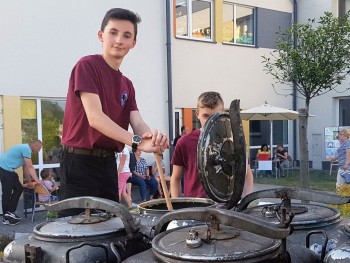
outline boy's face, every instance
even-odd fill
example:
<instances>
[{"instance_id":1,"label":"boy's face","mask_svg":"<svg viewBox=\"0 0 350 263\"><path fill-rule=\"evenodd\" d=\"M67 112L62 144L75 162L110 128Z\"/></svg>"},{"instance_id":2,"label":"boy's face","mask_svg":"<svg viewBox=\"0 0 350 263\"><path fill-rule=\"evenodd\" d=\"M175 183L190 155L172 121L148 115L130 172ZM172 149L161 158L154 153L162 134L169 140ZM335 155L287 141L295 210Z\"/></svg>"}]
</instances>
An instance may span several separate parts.
<instances>
[{"instance_id":1,"label":"boy's face","mask_svg":"<svg viewBox=\"0 0 350 263\"><path fill-rule=\"evenodd\" d=\"M196 115L200 122L202 127L204 126L208 118L213 114L219 112L223 112L224 110L224 106L221 104L218 105L218 106L213 109L212 109L205 107L197 109L196 114Z\"/></svg>"},{"instance_id":2,"label":"boy's face","mask_svg":"<svg viewBox=\"0 0 350 263\"><path fill-rule=\"evenodd\" d=\"M131 49L136 45L134 25L130 21L124 20L110 20L106 26L103 32L99 30L98 34L99 40L102 42L104 55L111 56L115 58L122 59L129 51Z\"/></svg>"}]
</instances>

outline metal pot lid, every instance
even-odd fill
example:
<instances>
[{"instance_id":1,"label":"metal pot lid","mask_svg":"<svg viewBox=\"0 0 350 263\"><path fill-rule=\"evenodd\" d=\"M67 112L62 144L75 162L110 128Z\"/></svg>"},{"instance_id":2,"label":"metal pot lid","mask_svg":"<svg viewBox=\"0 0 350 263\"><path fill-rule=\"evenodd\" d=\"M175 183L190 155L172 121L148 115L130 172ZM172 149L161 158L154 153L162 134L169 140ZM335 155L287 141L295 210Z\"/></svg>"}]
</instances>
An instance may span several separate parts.
<instances>
[{"instance_id":1,"label":"metal pot lid","mask_svg":"<svg viewBox=\"0 0 350 263\"><path fill-rule=\"evenodd\" d=\"M122 236L126 235L126 234L122 220L118 217L113 217L105 221L93 224L75 224L69 223L69 221L65 219L61 219L51 222L46 222L38 225L34 227L33 234L36 239L59 242L62 240L62 242L73 242L79 240L85 241L89 239L109 235L113 235Z\"/></svg>"},{"instance_id":2,"label":"metal pot lid","mask_svg":"<svg viewBox=\"0 0 350 263\"><path fill-rule=\"evenodd\" d=\"M172 204L173 210L176 210L184 208L197 207L212 207L217 205L217 203L210 199L206 198L197 198L186 197L182 198L171 198L171 202ZM163 215L168 212L168 210L165 199L153 199L148 201L140 203L138 206L139 213L142 214L149 214L153 215L157 214L159 215Z\"/></svg>"},{"instance_id":3,"label":"metal pot lid","mask_svg":"<svg viewBox=\"0 0 350 263\"><path fill-rule=\"evenodd\" d=\"M219 230L211 229L211 242L204 242L207 238L208 228L205 224L200 226L169 230L159 234L152 240L152 246L154 254L163 262L252 262L258 262L275 257L280 250L281 240L276 240L261 236L232 227L221 225ZM199 238L203 240L199 246L193 246L187 240L193 241L193 232L197 233Z\"/></svg>"},{"instance_id":4,"label":"metal pot lid","mask_svg":"<svg viewBox=\"0 0 350 263\"><path fill-rule=\"evenodd\" d=\"M201 131L197 147L197 155L199 175L201 181L204 189L210 198L221 203L226 203L226 208L230 209L240 200L244 185L246 170L246 163L245 140L239 112L239 101L233 101L230 108L230 114L226 113L216 113L209 117Z\"/></svg>"},{"instance_id":5,"label":"metal pot lid","mask_svg":"<svg viewBox=\"0 0 350 263\"><path fill-rule=\"evenodd\" d=\"M291 224L294 226L294 229L305 229L321 227L329 226L338 222L341 220L340 213L337 209L321 205L311 204L292 203L291 209L295 215ZM277 215L278 211L278 205L272 205L265 206L258 206L245 209L243 213L265 220L269 222L277 224L280 222ZM294 212L296 211L302 211L300 212ZM277 207L275 210L274 207Z\"/></svg>"}]
</instances>

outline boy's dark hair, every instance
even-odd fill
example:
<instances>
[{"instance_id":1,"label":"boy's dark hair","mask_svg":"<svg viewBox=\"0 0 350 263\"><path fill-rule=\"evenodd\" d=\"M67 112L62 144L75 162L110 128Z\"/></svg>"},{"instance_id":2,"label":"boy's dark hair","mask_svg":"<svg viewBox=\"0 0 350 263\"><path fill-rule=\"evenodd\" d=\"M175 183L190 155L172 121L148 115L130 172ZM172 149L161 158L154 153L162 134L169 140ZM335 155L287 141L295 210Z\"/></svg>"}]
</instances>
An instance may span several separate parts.
<instances>
[{"instance_id":1,"label":"boy's dark hair","mask_svg":"<svg viewBox=\"0 0 350 263\"><path fill-rule=\"evenodd\" d=\"M51 174L51 169L43 169L40 174L41 178L44 179L48 178Z\"/></svg>"},{"instance_id":2,"label":"boy's dark hair","mask_svg":"<svg viewBox=\"0 0 350 263\"><path fill-rule=\"evenodd\" d=\"M185 126L181 126L181 133L185 130Z\"/></svg>"},{"instance_id":3,"label":"boy's dark hair","mask_svg":"<svg viewBox=\"0 0 350 263\"><path fill-rule=\"evenodd\" d=\"M104 17L101 24L101 31L103 32L106 26L110 20L126 20L131 22L134 26L135 39L136 39L137 33L137 24L141 22L141 19L139 15L138 14L126 9L118 8L114 8L107 11L107 12Z\"/></svg>"},{"instance_id":4,"label":"boy's dark hair","mask_svg":"<svg viewBox=\"0 0 350 263\"><path fill-rule=\"evenodd\" d=\"M198 98L197 107L197 109L202 108L208 108L213 109L217 107L217 106L221 104L224 105L224 102L221 96L218 92L210 91L209 92L205 92L201 94Z\"/></svg>"}]
</instances>

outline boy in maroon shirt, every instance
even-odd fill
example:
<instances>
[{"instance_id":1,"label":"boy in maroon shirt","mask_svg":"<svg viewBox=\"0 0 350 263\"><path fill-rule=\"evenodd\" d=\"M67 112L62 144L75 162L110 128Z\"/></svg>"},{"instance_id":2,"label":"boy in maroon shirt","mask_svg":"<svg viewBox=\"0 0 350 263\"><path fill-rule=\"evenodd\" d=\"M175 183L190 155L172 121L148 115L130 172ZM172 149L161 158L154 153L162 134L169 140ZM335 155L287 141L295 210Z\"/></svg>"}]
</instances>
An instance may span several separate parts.
<instances>
[{"instance_id":1,"label":"boy in maroon shirt","mask_svg":"<svg viewBox=\"0 0 350 263\"><path fill-rule=\"evenodd\" d=\"M152 131L142 118L138 109L135 97L135 92L132 82L125 76L119 70L124 58L132 48L136 46L137 25L141 20L139 16L132 11L120 8L113 8L107 12L102 22L98 37L103 49L102 54L86 56L80 59L73 69L70 78L63 127L63 133L62 137L63 151L61 158L60 191L60 199L82 196L94 196L118 201L118 192L117 169L115 157L115 152L121 152L125 144L145 152L162 152L169 147L169 140L163 133L157 130ZM129 124L133 128L133 133L128 131Z\"/></svg>"},{"instance_id":2,"label":"boy in maroon shirt","mask_svg":"<svg viewBox=\"0 0 350 263\"><path fill-rule=\"evenodd\" d=\"M200 134L200 129L197 129L186 135L181 137L177 143L171 162L173 166L173 170L171 178L171 197L176 198L181 196L181 180L183 169L184 171L184 197L194 197L207 198L207 195L204 190L198 176L197 161L197 146ZM215 113L224 111L224 102L219 93L210 91L212 92L205 92L200 95L197 102L197 106L196 115L200 122L202 127L210 116ZM248 167L242 197L253 191L253 175L251 169Z\"/></svg>"}]
</instances>

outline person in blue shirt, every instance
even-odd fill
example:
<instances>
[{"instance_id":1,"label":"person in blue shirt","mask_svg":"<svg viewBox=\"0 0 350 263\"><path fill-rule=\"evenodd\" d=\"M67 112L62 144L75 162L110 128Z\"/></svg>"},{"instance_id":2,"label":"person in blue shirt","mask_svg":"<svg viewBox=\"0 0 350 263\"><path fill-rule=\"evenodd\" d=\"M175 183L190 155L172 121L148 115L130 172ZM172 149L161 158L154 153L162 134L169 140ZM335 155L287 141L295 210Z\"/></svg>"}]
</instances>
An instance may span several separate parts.
<instances>
[{"instance_id":1,"label":"person in blue shirt","mask_svg":"<svg viewBox=\"0 0 350 263\"><path fill-rule=\"evenodd\" d=\"M343 173L349 173L350 169L350 140L349 142L350 136L350 130L346 129L339 131L338 135L338 139L340 143L340 145L337 150L337 155L329 160L332 162L338 161L339 165L339 167L337 175L336 187L340 187L342 185L346 183L344 179L341 175Z\"/></svg>"},{"instance_id":2,"label":"person in blue shirt","mask_svg":"<svg viewBox=\"0 0 350 263\"><path fill-rule=\"evenodd\" d=\"M21 144L12 146L8 151L4 152L2 156L0 156L0 179L2 186L2 204L3 218L2 223L6 225L17 225L22 220L15 213L18 203L20 197L23 191L23 187L15 170L16 169L24 165L23 173L26 177L30 185L32 185L31 178L33 178L35 182L33 183L40 183L40 182L33 166L31 158L32 153L38 153L42 147L42 142L38 140L35 140L27 144Z\"/></svg>"}]
</instances>

